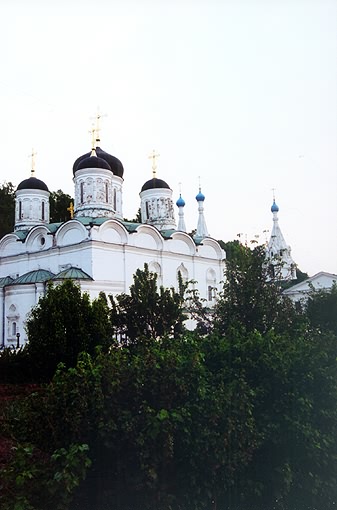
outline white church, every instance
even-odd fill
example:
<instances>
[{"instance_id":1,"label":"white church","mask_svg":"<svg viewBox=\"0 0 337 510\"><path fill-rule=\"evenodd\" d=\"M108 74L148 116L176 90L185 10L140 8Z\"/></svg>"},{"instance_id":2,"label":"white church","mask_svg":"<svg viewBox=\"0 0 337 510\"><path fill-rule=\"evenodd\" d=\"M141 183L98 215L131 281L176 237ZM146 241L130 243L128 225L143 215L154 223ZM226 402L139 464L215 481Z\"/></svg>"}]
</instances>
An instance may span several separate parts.
<instances>
[{"instance_id":1,"label":"white church","mask_svg":"<svg viewBox=\"0 0 337 510\"><path fill-rule=\"evenodd\" d=\"M178 213L178 224L176 223L172 190L164 180L157 178L156 154L151 155L153 177L144 183L140 191L141 223L131 222L123 220L123 193L124 169L120 160L101 149L98 123L101 116L97 115L97 128L92 130L92 150L77 158L73 166L74 204L70 204L71 219L62 223L50 223L48 186L35 176L34 154L32 158L31 176L20 183L16 191L14 232L6 235L0 240L0 348L27 343L25 324L30 311L46 293L48 282L53 281L57 283L69 278L77 281L83 291L93 299L101 292L114 295L128 292L136 271L147 263L150 271L157 274L158 284L168 288L177 288L179 271L184 281L192 280L208 307L214 305L217 294L221 289L224 276L226 254L217 241L209 236L204 215L204 196L200 188L196 198L198 209L197 227L194 236L187 233L184 218L185 203L181 195L176 202ZM296 267L291 256L291 250L285 241L278 223L278 207L274 200L271 210L273 217L273 227L269 243L266 248L266 256L270 264L275 264L275 271L281 270L281 279L296 279Z\"/></svg>"},{"instance_id":2,"label":"white church","mask_svg":"<svg viewBox=\"0 0 337 510\"><path fill-rule=\"evenodd\" d=\"M176 225L172 191L167 183L156 176L156 159L153 153L153 176L141 187L140 196L141 223L123 221L123 165L118 159L100 148L100 139L93 136L92 151L77 158L73 166L74 202L71 208L72 219L63 223L49 223L49 191L47 185L36 177L33 162L31 176L20 183L16 191L14 232L6 235L0 241L0 348L27 342L25 322L31 309L45 293L49 281L59 282L68 278L75 279L91 298L96 298L101 290L107 294L127 293L132 282L135 271L147 263L150 270L158 275L158 283L167 288L177 288L179 271L183 279L195 281L201 297L211 306L223 280L225 255L218 242L209 236L204 216L204 196L200 189L196 197L198 208L198 221L195 236L187 235L184 219L184 201L181 196L177 199L178 221Z\"/></svg>"}]
</instances>

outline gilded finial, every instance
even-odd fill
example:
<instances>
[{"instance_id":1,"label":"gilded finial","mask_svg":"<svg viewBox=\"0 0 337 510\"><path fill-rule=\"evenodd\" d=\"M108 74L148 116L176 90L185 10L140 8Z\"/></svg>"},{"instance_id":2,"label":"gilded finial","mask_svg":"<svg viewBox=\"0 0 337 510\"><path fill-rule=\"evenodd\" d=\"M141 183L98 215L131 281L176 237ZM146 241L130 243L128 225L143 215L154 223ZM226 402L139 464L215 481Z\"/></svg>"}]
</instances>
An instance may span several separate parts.
<instances>
[{"instance_id":1,"label":"gilded finial","mask_svg":"<svg viewBox=\"0 0 337 510\"><path fill-rule=\"evenodd\" d=\"M152 154L148 156L148 159L152 159L152 164L153 178L156 178L156 169L157 171L156 159L161 155L157 153L156 153L154 149L153 148Z\"/></svg>"},{"instance_id":2,"label":"gilded finial","mask_svg":"<svg viewBox=\"0 0 337 510\"><path fill-rule=\"evenodd\" d=\"M105 114L103 115L99 112L99 108L97 108L97 112L95 117L90 119L97 121L96 122L95 133L95 149L98 145L99 147L100 137L100 122L101 118L106 116Z\"/></svg>"},{"instance_id":3,"label":"gilded finial","mask_svg":"<svg viewBox=\"0 0 337 510\"><path fill-rule=\"evenodd\" d=\"M67 209L67 210L70 214L71 219L73 219L74 215L74 209L73 202L70 202L70 204L68 208Z\"/></svg>"},{"instance_id":4,"label":"gilded finial","mask_svg":"<svg viewBox=\"0 0 337 510\"><path fill-rule=\"evenodd\" d=\"M35 177L35 157L37 153L35 152L33 148L32 147L32 151L30 155L29 156L31 159L31 177Z\"/></svg>"},{"instance_id":5,"label":"gilded finial","mask_svg":"<svg viewBox=\"0 0 337 510\"><path fill-rule=\"evenodd\" d=\"M93 124L92 125L92 129L88 132L90 133L92 138L91 143L91 156L96 156L96 147L95 143L96 135L95 136L96 130Z\"/></svg>"}]
</instances>

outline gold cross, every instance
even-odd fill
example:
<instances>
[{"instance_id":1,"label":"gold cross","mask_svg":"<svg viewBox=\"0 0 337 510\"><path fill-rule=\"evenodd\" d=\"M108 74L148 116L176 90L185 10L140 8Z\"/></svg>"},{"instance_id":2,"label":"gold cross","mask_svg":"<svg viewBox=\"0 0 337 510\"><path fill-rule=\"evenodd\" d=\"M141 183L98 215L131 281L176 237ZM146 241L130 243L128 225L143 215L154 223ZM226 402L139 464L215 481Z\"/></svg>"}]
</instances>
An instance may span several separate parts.
<instances>
[{"instance_id":1,"label":"gold cross","mask_svg":"<svg viewBox=\"0 0 337 510\"><path fill-rule=\"evenodd\" d=\"M68 208L67 209L67 210L70 214L71 219L73 219L74 213L74 207L72 202L70 202L70 204Z\"/></svg>"},{"instance_id":2,"label":"gold cross","mask_svg":"<svg viewBox=\"0 0 337 510\"><path fill-rule=\"evenodd\" d=\"M153 178L156 178L156 169L157 171L156 158L157 158L161 155L157 153L156 153L154 149L153 148L152 154L148 156L148 159L152 159L152 164Z\"/></svg>"},{"instance_id":3,"label":"gold cross","mask_svg":"<svg viewBox=\"0 0 337 510\"><path fill-rule=\"evenodd\" d=\"M90 133L92 138L91 143L91 150L92 148L91 156L96 156L96 150L95 152L96 146L96 142L95 144L96 137L95 139L96 128L95 130L94 124L92 124L92 128L89 132L89 135Z\"/></svg>"},{"instance_id":4,"label":"gold cross","mask_svg":"<svg viewBox=\"0 0 337 510\"><path fill-rule=\"evenodd\" d=\"M96 116L91 118L92 120L96 120L96 126L95 131L96 137L95 139L96 145L97 147L100 141L100 121L102 117L106 117L105 113L103 116L99 111L99 108L97 108L97 112Z\"/></svg>"},{"instance_id":5,"label":"gold cross","mask_svg":"<svg viewBox=\"0 0 337 510\"><path fill-rule=\"evenodd\" d=\"M32 147L32 151L30 155L29 156L31 159L31 177L34 177L35 175L35 157L37 153L35 152L33 148Z\"/></svg>"}]
</instances>

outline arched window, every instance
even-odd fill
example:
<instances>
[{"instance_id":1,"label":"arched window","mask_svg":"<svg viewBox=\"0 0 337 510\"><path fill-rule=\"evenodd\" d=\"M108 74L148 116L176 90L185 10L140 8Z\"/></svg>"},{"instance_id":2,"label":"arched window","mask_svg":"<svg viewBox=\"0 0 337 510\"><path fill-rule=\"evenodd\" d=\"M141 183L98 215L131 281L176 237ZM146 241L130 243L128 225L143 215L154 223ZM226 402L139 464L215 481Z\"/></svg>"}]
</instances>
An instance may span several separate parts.
<instances>
[{"instance_id":1,"label":"arched window","mask_svg":"<svg viewBox=\"0 0 337 510\"><path fill-rule=\"evenodd\" d=\"M187 268L185 267L184 263L181 263L179 267L178 266L176 274L177 282L177 287L179 283L179 273L180 273L183 283L187 283L189 277Z\"/></svg>"},{"instance_id":2,"label":"arched window","mask_svg":"<svg viewBox=\"0 0 337 510\"><path fill-rule=\"evenodd\" d=\"M216 275L215 271L211 268L207 269L206 278L207 299L210 302L214 300L216 296Z\"/></svg>"},{"instance_id":3,"label":"arched window","mask_svg":"<svg viewBox=\"0 0 337 510\"><path fill-rule=\"evenodd\" d=\"M161 267L159 263L152 261L149 265L149 271L153 273L156 273L157 277L157 287L160 287L162 284L162 272Z\"/></svg>"}]
</instances>

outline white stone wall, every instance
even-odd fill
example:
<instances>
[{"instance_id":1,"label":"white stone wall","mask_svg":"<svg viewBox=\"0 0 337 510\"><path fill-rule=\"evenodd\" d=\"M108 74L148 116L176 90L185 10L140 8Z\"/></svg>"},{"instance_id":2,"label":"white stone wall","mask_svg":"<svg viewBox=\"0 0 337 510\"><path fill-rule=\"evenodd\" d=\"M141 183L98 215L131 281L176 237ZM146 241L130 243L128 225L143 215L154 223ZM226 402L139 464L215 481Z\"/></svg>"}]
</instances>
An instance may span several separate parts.
<instances>
[{"instance_id":1,"label":"white stone wall","mask_svg":"<svg viewBox=\"0 0 337 510\"><path fill-rule=\"evenodd\" d=\"M82 290L87 290L92 298L97 297L100 291L112 294L127 292L133 281L133 276L138 268L143 268L145 262L160 275L160 282L165 287L177 287L177 275L179 269L185 279L196 281L201 297L207 299L210 295L209 287L214 288L213 297L220 288L223 277L224 264L223 260L225 255L216 241L209 238L205 239L202 245L197 246L187 234L180 232L173 233L171 239L165 241L156 228L149 225L140 225L135 232L130 234L121 223L115 220L108 220L100 226L86 227L76 219L65 223L52 235L46 227L37 227L30 232L24 243L12 239L13 234L4 237L0 242L0 277L10 276L14 278L38 269L45 269L57 274L66 267L72 266L80 268L92 277L94 281L83 281ZM4 287L2 299L2 318L0 322L0 345L7 342L7 333L3 331L11 305L14 305L19 314L17 325L23 342L25 338L23 334L26 316L44 292L45 284L27 284ZM45 237L46 241L41 244L41 237Z\"/></svg>"}]
</instances>

